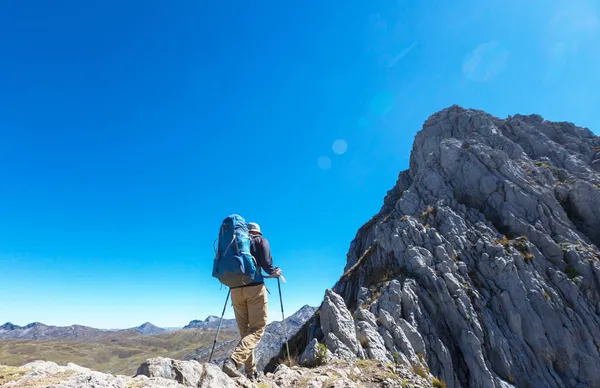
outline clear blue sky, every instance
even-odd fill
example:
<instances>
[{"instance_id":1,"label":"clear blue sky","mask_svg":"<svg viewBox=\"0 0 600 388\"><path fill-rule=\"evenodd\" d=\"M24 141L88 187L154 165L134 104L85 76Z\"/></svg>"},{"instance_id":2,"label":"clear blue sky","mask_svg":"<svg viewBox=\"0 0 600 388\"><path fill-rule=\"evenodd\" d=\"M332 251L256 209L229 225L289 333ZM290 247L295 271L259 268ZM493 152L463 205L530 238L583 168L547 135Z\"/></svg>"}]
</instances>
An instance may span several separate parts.
<instances>
[{"instance_id":1,"label":"clear blue sky","mask_svg":"<svg viewBox=\"0 0 600 388\"><path fill-rule=\"evenodd\" d=\"M222 218L234 212L260 224L271 243L275 264L281 267L288 281L283 287L287 314L306 304L317 305L342 272L350 242L359 227L377 211L400 171L406 168L414 134L430 114L452 104L486 110L496 115L539 113L548 119L571 121L599 132L600 48L599 5L595 1L503 0L471 1L304 1L300 2L112 1L2 1L0 14L0 320L23 325L35 320L54 325L82 324L100 327L130 327L148 320L163 326L181 326L193 319L220 314L226 293L211 276L212 246ZM276 283L270 279L270 319L280 319Z\"/></svg>"}]
</instances>

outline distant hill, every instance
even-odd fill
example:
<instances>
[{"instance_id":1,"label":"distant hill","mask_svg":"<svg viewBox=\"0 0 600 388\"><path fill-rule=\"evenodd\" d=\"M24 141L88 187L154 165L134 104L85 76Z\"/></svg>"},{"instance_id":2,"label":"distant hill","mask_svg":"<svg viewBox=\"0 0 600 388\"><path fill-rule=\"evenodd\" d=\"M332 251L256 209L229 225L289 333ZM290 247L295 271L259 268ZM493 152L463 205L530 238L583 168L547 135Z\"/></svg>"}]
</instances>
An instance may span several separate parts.
<instances>
[{"instance_id":1,"label":"distant hill","mask_svg":"<svg viewBox=\"0 0 600 388\"><path fill-rule=\"evenodd\" d=\"M108 333L102 330L80 325L74 325L63 327L51 326L38 322L34 322L24 326L19 326L8 322L0 327L0 339L16 339L39 340L54 340L77 341L83 341L96 340Z\"/></svg>"},{"instance_id":2,"label":"distant hill","mask_svg":"<svg viewBox=\"0 0 600 388\"><path fill-rule=\"evenodd\" d=\"M167 330L163 328L158 327L149 322L145 322L145 323L135 328L134 330L143 335L150 335L162 333L166 332Z\"/></svg>"},{"instance_id":3,"label":"distant hill","mask_svg":"<svg viewBox=\"0 0 600 388\"><path fill-rule=\"evenodd\" d=\"M25 326L19 326L8 322L0 326L0 339L16 339L46 341L65 341L88 342L97 341L104 338L118 338L122 336L130 336L131 334L148 335L152 335L162 333L168 330L156 326L149 322L147 322L137 327L128 329L107 330L94 328L80 325L63 326L54 326L48 325L38 322L31 323Z\"/></svg>"}]
</instances>

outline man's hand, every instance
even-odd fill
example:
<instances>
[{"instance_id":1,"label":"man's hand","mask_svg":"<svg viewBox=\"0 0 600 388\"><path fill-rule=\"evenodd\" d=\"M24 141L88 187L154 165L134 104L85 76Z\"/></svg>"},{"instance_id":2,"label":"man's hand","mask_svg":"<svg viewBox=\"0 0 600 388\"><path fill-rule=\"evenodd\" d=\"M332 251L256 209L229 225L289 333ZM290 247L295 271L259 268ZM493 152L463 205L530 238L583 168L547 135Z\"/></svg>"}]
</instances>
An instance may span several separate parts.
<instances>
[{"instance_id":1,"label":"man's hand","mask_svg":"<svg viewBox=\"0 0 600 388\"><path fill-rule=\"evenodd\" d=\"M280 277L282 273L281 269L278 267L276 267L272 275L271 276L275 278Z\"/></svg>"}]
</instances>

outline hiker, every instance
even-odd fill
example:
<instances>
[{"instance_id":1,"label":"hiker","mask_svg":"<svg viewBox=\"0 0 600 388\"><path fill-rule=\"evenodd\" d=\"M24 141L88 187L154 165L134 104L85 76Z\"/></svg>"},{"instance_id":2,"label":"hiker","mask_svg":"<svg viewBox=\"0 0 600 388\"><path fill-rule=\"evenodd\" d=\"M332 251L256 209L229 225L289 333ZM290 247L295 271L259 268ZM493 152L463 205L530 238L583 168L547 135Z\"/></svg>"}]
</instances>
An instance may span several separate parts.
<instances>
[{"instance_id":1,"label":"hiker","mask_svg":"<svg viewBox=\"0 0 600 388\"><path fill-rule=\"evenodd\" d=\"M239 370L244 364L246 374L249 379L254 380L257 376L256 365L254 357L254 350L263 336L267 322L267 290L265 286L261 268L271 277L278 278L281 274L281 270L277 267L273 267L269 243L262 235L260 227L257 223L251 222L247 224L250 240L250 252L257 262L257 269L256 274L252 282L246 285L230 288L232 304L234 309L235 317L240 333L241 339L230 358L226 359L222 367L223 371L231 377L240 377Z\"/></svg>"}]
</instances>

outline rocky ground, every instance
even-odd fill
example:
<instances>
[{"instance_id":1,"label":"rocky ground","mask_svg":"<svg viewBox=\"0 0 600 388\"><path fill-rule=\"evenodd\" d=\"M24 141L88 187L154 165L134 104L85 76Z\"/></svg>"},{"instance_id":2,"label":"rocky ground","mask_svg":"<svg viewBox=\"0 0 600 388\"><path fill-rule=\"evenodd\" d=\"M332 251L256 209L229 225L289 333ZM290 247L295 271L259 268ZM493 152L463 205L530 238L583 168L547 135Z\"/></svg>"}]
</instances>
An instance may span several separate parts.
<instances>
[{"instance_id":1,"label":"rocky ground","mask_svg":"<svg viewBox=\"0 0 600 388\"><path fill-rule=\"evenodd\" d=\"M52 362L36 361L19 368L14 367L0 366L0 387L6 388L147 388L168 387L261 388L295 387L318 388L387 387L410 388L443 387L425 371L413 370L402 366L372 361L361 360L353 363L337 360L323 366L312 368L279 366L275 373L262 374L257 382L251 382L245 378L231 379L213 364L201 364L195 361L181 361L160 357L147 360L139 369L135 377L101 373L73 364L60 366Z\"/></svg>"}]
</instances>

